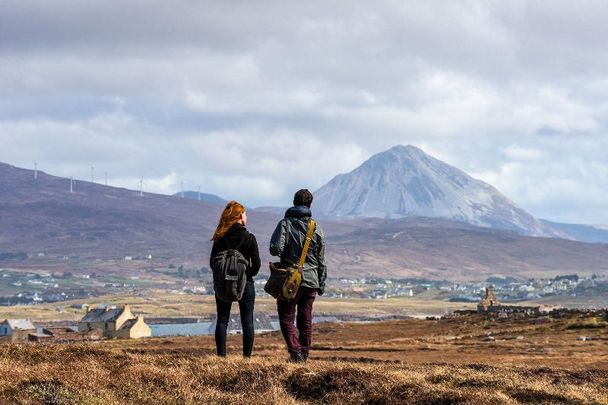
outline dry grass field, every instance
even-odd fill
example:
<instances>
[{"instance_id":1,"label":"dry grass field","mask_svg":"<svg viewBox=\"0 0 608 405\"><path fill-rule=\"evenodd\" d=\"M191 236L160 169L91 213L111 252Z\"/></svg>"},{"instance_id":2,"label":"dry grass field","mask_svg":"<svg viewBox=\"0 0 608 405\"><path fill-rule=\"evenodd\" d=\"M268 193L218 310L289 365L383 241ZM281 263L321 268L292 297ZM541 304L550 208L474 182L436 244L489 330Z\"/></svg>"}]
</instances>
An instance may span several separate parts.
<instances>
[{"instance_id":1,"label":"dry grass field","mask_svg":"<svg viewBox=\"0 0 608 405\"><path fill-rule=\"evenodd\" d=\"M287 404L310 403L387 404L449 404L453 403L496 404L532 403L565 404L608 403L608 345L606 321L594 314L551 320L541 324L532 324L530 319L499 322L476 316L437 320L411 320L361 324L323 324L316 327L310 361L306 365L288 364L281 337L277 332L257 336L254 357L248 360L239 358L240 335L230 336L228 359L215 358L213 337L153 338L136 341L109 341L81 344L0 344L0 398L7 403L30 404L119 404L130 403L159 404L222 403ZM576 340L581 334L592 339L584 341Z\"/></svg>"}]
</instances>

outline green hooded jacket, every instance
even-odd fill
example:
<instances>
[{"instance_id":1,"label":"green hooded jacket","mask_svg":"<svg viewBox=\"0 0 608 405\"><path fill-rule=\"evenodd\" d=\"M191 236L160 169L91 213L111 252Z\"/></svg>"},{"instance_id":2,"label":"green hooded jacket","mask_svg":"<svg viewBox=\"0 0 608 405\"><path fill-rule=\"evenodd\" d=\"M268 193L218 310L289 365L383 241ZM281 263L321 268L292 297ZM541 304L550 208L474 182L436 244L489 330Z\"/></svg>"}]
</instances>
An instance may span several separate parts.
<instances>
[{"instance_id":1,"label":"green hooded jacket","mask_svg":"<svg viewBox=\"0 0 608 405\"><path fill-rule=\"evenodd\" d=\"M284 217L277 225L272 235L270 243L270 254L274 256L279 256L283 262L291 264L297 264L300 258L308 230L311 217L311 212L309 208L303 205L289 208L286 212ZM320 295L324 292L327 273L327 268L325 262L325 245L323 232L320 226L317 224L314 232L302 271L302 286L319 290Z\"/></svg>"}]
</instances>

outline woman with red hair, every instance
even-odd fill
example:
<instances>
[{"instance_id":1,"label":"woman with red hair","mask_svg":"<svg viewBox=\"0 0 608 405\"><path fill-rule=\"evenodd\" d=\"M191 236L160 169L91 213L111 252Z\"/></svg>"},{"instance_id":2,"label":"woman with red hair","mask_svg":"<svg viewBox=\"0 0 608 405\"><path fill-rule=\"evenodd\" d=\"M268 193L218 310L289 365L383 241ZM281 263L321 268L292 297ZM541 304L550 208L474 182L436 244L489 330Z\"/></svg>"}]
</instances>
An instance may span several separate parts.
<instances>
[{"instance_id":1,"label":"woman with red hair","mask_svg":"<svg viewBox=\"0 0 608 405\"><path fill-rule=\"evenodd\" d=\"M242 297L238 302L239 306L243 335L243 357L250 357L252 352L254 339L254 321L253 314L255 299L255 289L253 279L258 273L261 265L256 237L246 229L247 217L245 206L235 201L230 201L222 213L216 230L212 238L213 244L210 260L218 253L230 249L237 249L249 263L247 270L247 281ZM232 303L223 301L216 297L217 317L215 335L216 346L218 356L226 356L226 337Z\"/></svg>"}]
</instances>

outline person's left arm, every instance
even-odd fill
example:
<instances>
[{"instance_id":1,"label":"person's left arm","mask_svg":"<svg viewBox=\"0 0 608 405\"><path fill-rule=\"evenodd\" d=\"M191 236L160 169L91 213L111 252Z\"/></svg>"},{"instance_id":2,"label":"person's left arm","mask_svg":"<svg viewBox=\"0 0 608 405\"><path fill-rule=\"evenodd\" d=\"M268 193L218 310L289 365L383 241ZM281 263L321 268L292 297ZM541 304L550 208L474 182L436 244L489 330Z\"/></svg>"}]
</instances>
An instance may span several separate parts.
<instances>
[{"instance_id":1,"label":"person's left arm","mask_svg":"<svg viewBox=\"0 0 608 405\"><path fill-rule=\"evenodd\" d=\"M318 291L319 295L323 295L325 288L325 284L327 276L327 267L325 261L325 246L324 235L321 229L319 227L317 236L318 238L317 259L318 263L318 275L319 287Z\"/></svg>"},{"instance_id":2,"label":"person's left arm","mask_svg":"<svg viewBox=\"0 0 608 405\"><path fill-rule=\"evenodd\" d=\"M255 235L251 234L250 238L249 247L249 255L251 263L250 272L250 276L253 277L257 275L261 267L261 263L257 241Z\"/></svg>"}]
</instances>

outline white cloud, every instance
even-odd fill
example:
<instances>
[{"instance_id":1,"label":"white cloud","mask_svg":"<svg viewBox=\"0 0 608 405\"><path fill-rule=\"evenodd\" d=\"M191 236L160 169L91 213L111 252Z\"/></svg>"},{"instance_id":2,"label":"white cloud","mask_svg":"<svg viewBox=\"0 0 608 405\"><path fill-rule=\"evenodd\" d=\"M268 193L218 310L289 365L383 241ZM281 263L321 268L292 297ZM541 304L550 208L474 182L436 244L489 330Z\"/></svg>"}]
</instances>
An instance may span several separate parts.
<instances>
[{"instance_id":1,"label":"white cloud","mask_svg":"<svg viewBox=\"0 0 608 405\"><path fill-rule=\"evenodd\" d=\"M297 187L317 188L338 173L353 169L370 155L398 144L412 143L458 167L482 177L538 216L608 223L608 209L600 196L606 192L608 96L608 49L603 45L608 32L604 19L608 4L597 2L481 2L457 1L438 5L433 2L377 2L372 9L364 3L322 2L279 2L271 3L165 2L154 0L144 5L110 0L93 4L59 0L49 3L22 1L3 4L0 25L0 160L28 167L37 160L42 168L59 175L87 178L90 164L99 172L108 171L111 181L128 185L144 176L150 191L174 193L182 181L193 190L198 184L207 192L236 195L249 204L285 204Z\"/></svg>"},{"instance_id":2,"label":"white cloud","mask_svg":"<svg viewBox=\"0 0 608 405\"><path fill-rule=\"evenodd\" d=\"M149 190L162 193L169 194L175 193L177 186L178 186L177 175L175 172L173 172L161 178L152 178L142 179L146 190Z\"/></svg>"},{"instance_id":3,"label":"white cloud","mask_svg":"<svg viewBox=\"0 0 608 405\"><path fill-rule=\"evenodd\" d=\"M521 161L532 161L540 159L543 157L543 153L540 149L522 147L515 144L507 147L502 150L503 153L507 159Z\"/></svg>"},{"instance_id":4,"label":"white cloud","mask_svg":"<svg viewBox=\"0 0 608 405\"><path fill-rule=\"evenodd\" d=\"M518 204L537 216L553 220L575 223L597 223L598 218L603 218L602 212L606 209L606 195L608 195L608 162L594 160L594 156L589 156L589 160L583 160L576 151L568 156L559 156L551 155L536 159L522 159L522 161L508 161L504 163L496 170L485 172L473 173L473 175L495 186Z\"/></svg>"}]
</instances>

